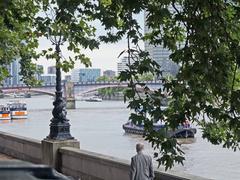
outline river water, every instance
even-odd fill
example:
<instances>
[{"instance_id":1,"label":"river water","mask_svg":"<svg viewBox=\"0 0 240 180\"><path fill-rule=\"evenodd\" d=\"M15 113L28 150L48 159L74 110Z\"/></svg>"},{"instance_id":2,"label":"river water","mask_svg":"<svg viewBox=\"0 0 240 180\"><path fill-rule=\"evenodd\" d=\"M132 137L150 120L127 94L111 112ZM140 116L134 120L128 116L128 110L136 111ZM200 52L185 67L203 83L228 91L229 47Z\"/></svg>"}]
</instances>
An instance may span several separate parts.
<instances>
[{"instance_id":1,"label":"river water","mask_svg":"<svg viewBox=\"0 0 240 180\"><path fill-rule=\"evenodd\" d=\"M137 142L141 142L145 144L145 149L146 153L153 154L153 150L149 144L143 140L142 136L125 134L122 128L122 124L128 120L130 110L126 108L127 104L117 101L89 102L77 101L77 109L73 110L68 110L67 116L70 120L72 136L79 140L81 149L87 150L128 160L135 154L135 145ZM187 141L181 146L185 152L186 161L184 162L184 166L178 165L172 170L177 171L186 172L186 173L214 179L230 180L231 179L240 179L240 152L233 152L220 146L215 146L202 139L200 130L198 130L195 138ZM46 96L40 96L27 99L24 99L28 106L28 110L29 114L28 119L24 120L4 121L0 121L0 131L2 131L33 138L40 140L44 139L49 134L49 124L52 117L51 110L53 108L52 101L53 101L52 97ZM0 99L0 104L8 103L9 99ZM157 166L156 161L155 164Z\"/></svg>"}]
</instances>

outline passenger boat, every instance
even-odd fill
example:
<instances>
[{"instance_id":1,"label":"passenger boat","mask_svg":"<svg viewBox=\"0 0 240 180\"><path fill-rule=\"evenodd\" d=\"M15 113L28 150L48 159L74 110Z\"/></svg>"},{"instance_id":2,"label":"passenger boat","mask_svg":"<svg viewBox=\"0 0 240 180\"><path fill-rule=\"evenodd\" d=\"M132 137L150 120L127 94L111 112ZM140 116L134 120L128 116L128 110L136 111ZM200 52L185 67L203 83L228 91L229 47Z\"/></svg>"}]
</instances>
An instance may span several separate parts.
<instances>
[{"instance_id":1,"label":"passenger boat","mask_svg":"<svg viewBox=\"0 0 240 180\"><path fill-rule=\"evenodd\" d=\"M92 96L94 97L91 97L87 99L85 99L85 101L90 102L102 102L102 98L97 96Z\"/></svg>"},{"instance_id":2,"label":"passenger boat","mask_svg":"<svg viewBox=\"0 0 240 180\"><path fill-rule=\"evenodd\" d=\"M8 106L10 110L11 114L11 118L14 119L26 119L28 114L27 111L27 107L26 103L16 102L10 102L12 103L8 103Z\"/></svg>"},{"instance_id":3,"label":"passenger boat","mask_svg":"<svg viewBox=\"0 0 240 180\"><path fill-rule=\"evenodd\" d=\"M0 120L10 120L11 119L11 115L9 107L2 105L0 105Z\"/></svg>"},{"instance_id":4,"label":"passenger boat","mask_svg":"<svg viewBox=\"0 0 240 180\"><path fill-rule=\"evenodd\" d=\"M185 125L181 125L175 130L169 130L167 131L167 135L168 137L181 138L193 138L196 133L196 128L193 128L189 125L191 124L183 124ZM126 133L134 134L143 135L145 134L144 125L135 125L135 124L131 122L126 122L128 123L123 124L123 129L124 129ZM153 129L156 131L164 130L165 126L166 125L154 123L153 125Z\"/></svg>"}]
</instances>

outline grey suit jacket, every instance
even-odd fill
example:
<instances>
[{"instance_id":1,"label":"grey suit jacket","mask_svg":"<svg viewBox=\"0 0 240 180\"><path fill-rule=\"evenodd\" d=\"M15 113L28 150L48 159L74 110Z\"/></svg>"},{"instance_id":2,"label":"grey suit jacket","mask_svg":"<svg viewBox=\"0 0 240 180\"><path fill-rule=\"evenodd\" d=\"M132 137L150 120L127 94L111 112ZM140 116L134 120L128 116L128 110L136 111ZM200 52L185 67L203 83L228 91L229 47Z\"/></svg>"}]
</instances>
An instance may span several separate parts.
<instances>
[{"instance_id":1,"label":"grey suit jacket","mask_svg":"<svg viewBox=\"0 0 240 180\"><path fill-rule=\"evenodd\" d=\"M152 162L152 158L150 156L146 155L145 155L141 152L138 153L138 154L131 158L131 165L130 176L130 180L153 180L154 176L154 172Z\"/></svg>"}]
</instances>

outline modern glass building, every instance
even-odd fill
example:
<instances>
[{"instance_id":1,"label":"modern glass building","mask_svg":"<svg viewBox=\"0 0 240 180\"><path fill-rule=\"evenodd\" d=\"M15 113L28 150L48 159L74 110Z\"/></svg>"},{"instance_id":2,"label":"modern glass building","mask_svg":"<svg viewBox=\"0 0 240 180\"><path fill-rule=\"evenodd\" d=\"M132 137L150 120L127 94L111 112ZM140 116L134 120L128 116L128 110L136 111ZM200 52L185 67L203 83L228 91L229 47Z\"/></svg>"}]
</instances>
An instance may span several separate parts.
<instances>
[{"instance_id":1,"label":"modern glass building","mask_svg":"<svg viewBox=\"0 0 240 180\"><path fill-rule=\"evenodd\" d=\"M41 75L40 81L41 80L43 85L55 84L56 82L56 75L52 74L47 74L49 75Z\"/></svg>"},{"instance_id":2,"label":"modern glass building","mask_svg":"<svg viewBox=\"0 0 240 180\"><path fill-rule=\"evenodd\" d=\"M96 81L97 78L100 77L101 73L101 70L99 69L90 68L92 69L88 68L82 68L84 69L79 69L79 81L82 82L91 82Z\"/></svg>"},{"instance_id":3,"label":"modern glass building","mask_svg":"<svg viewBox=\"0 0 240 180\"><path fill-rule=\"evenodd\" d=\"M161 66L161 70L162 70L164 75L176 75L178 71L179 67L177 64L170 60L169 55L170 57L171 52L170 50L163 47L163 45L152 45L148 43L150 42L145 41L144 43L145 49L148 53L149 52L150 57L154 60ZM144 34L152 32L150 31L152 30L148 28L146 24L146 18L147 14L145 11L144 16Z\"/></svg>"},{"instance_id":4,"label":"modern glass building","mask_svg":"<svg viewBox=\"0 0 240 180\"><path fill-rule=\"evenodd\" d=\"M20 62L19 64L20 59L18 58L16 58L11 64L7 66L8 71L9 73L9 77L5 79L4 84L5 85L10 86L14 86L21 85L24 83L21 80L22 76L21 78L20 71L21 71L20 66Z\"/></svg>"},{"instance_id":5,"label":"modern glass building","mask_svg":"<svg viewBox=\"0 0 240 180\"><path fill-rule=\"evenodd\" d=\"M96 81L97 78L100 77L101 73L101 70L97 68L82 68L78 69L73 69L71 73L71 81L74 82L91 82Z\"/></svg>"}]
</instances>

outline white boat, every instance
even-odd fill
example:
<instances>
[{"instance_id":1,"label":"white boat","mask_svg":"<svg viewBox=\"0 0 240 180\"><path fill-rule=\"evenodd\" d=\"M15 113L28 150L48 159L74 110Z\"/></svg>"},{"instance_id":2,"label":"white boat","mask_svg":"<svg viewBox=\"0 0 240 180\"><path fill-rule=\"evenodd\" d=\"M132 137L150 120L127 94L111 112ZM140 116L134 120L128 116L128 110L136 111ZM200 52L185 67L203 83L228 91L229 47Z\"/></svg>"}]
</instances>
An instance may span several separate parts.
<instances>
[{"instance_id":1,"label":"white boat","mask_svg":"<svg viewBox=\"0 0 240 180\"><path fill-rule=\"evenodd\" d=\"M91 97L87 99L85 99L85 101L90 102L102 102L102 98L97 96L92 96L94 97Z\"/></svg>"},{"instance_id":2,"label":"white boat","mask_svg":"<svg viewBox=\"0 0 240 180\"><path fill-rule=\"evenodd\" d=\"M11 114L11 118L14 119L26 119L28 114L27 111L27 107L26 103L16 102L11 102L7 104L9 105L8 106L10 110Z\"/></svg>"},{"instance_id":3,"label":"white boat","mask_svg":"<svg viewBox=\"0 0 240 180\"><path fill-rule=\"evenodd\" d=\"M15 93L13 94L14 98L30 98L31 96L31 94L29 93Z\"/></svg>"},{"instance_id":4,"label":"white boat","mask_svg":"<svg viewBox=\"0 0 240 180\"><path fill-rule=\"evenodd\" d=\"M10 120L11 119L11 115L9 107L2 105L0 105L0 120Z\"/></svg>"}]
</instances>

